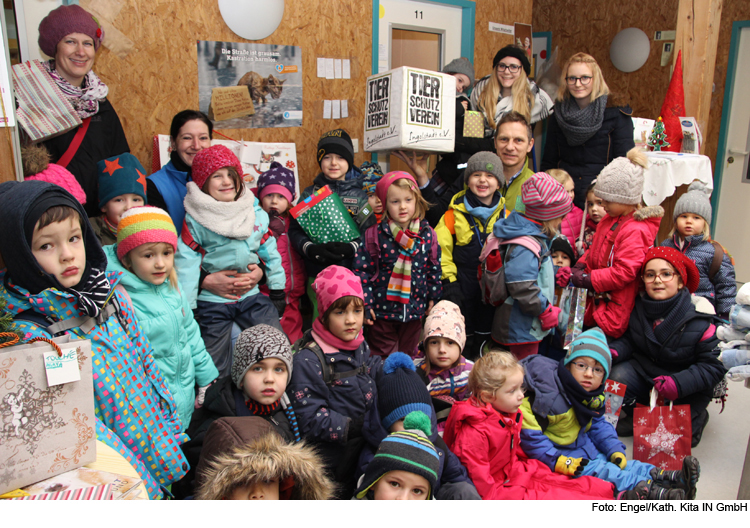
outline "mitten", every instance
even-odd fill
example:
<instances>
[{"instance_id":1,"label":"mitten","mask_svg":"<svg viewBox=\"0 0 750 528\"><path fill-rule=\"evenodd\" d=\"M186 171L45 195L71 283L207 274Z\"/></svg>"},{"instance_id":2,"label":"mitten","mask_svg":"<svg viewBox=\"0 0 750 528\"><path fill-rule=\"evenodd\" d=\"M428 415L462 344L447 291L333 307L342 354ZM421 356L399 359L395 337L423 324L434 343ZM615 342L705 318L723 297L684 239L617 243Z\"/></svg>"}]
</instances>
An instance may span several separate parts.
<instances>
[{"instance_id":1,"label":"mitten","mask_svg":"<svg viewBox=\"0 0 750 528\"><path fill-rule=\"evenodd\" d=\"M280 318L282 317L286 307L286 296L284 290L269 290L269 298L278 312Z\"/></svg>"},{"instance_id":2,"label":"mitten","mask_svg":"<svg viewBox=\"0 0 750 528\"><path fill-rule=\"evenodd\" d=\"M572 273L570 267L566 266L561 266L558 270L556 274L556 285L561 288L564 288L568 286Z\"/></svg>"},{"instance_id":3,"label":"mitten","mask_svg":"<svg viewBox=\"0 0 750 528\"><path fill-rule=\"evenodd\" d=\"M610 461L614 464L620 467L621 471L625 469L627 463L627 459L625 454L621 452L614 452L610 457Z\"/></svg>"},{"instance_id":4,"label":"mitten","mask_svg":"<svg viewBox=\"0 0 750 528\"><path fill-rule=\"evenodd\" d=\"M203 404L205 400L206 391L207 391L211 384L203 387L199 387L196 396L194 404L195 409L199 409Z\"/></svg>"},{"instance_id":5,"label":"mitten","mask_svg":"<svg viewBox=\"0 0 750 528\"><path fill-rule=\"evenodd\" d=\"M362 436L362 431L364 424L364 414L355 419L350 419L349 425L347 433L347 440L349 440Z\"/></svg>"},{"instance_id":6,"label":"mitten","mask_svg":"<svg viewBox=\"0 0 750 528\"><path fill-rule=\"evenodd\" d=\"M330 252L341 256L341 259L353 258L356 250L356 243L340 242L329 242L324 245Z\"/></svg>"},{"instance_id":7,"label":"mitten","mask_svg":"<svg viewBox=\"0 0 750 528\"><path fill-rule=\"evenodd\" d=\"M559 316L561 312L561 309L551 304L549 304L547 308L539 315L539 318L541 323L541 327L543 331L549 330L557 326L559 321Z\"/></svg>"},{"instance_id":8,"label":"mitten","mask_svg":"<svg viewBox=\"0 0 750 528\"><path fill-rule=\"evenodd\" d=\"M679 396L675 381L671 376L659 376L653 379L654 385L660 395L667 400L675 401Z\"/></svg>"},{"instance_id":9,"label":"mitten","mask_svg":"<svg viewBox=\"0 0 750 528\"><path fill-rule=\"evenodd\" d=\"M590 290L594 290L592 283L590 274L586 274L585 269L574 267L572 270L572 279L573 285L580 288L584 288Z\"/></svg>"},{"instance_id":10,"label":"mitten","mask_svg":"<svg viewBox=\"0 0 750 528\"><path fill-rule=\"evenodd\" d=\"M317 263L325 267L330 265L339 263L344 257L332 252L327 248L327 244L312 244L305 247L304 250L306 255Z\"/></svg>"},{"instance_id":11,"label":"mitten","mask_svg":"<svg viewBox=\"0 0 750 528\"><path fill-rule=\"evenodd\" d=\"M447 300L452 302L462 309L462 305L464 298L463 292L458 282L459 281L449 282L443 282L443 289L442 300Z\"/></svg>"},{"instance_id":12,"label":"mitten","mask_svg":"<svg viewBox=\"0 0 750 528\"><path fill-rule=\"evenodd\" d=\"M572 477L577 477L581 475L585 466L589 463L589 459L568 457L562 455L558 457L555 467L555 472L557 472Z\"/></svg>"},{"instance_id":13,"label":"mitten","mask_svg":"<svg viewBox=\"0 0 750 528\"><path fill-rule=\"evenodd\" d=\"M619 355L618 351L614 349L610 348L611 357L613 358L613 359L618 357Z\"/></svg>"}]
</instances>

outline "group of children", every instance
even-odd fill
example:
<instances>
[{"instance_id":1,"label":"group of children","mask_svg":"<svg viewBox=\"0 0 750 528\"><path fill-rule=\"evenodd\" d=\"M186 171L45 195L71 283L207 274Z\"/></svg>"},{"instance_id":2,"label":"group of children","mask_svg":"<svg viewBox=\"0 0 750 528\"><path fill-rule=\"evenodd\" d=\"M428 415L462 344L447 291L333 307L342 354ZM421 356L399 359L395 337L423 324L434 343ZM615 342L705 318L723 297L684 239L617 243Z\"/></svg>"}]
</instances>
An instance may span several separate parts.
<instances>
[{"instance_id":1,"label":"group of children","mask_svg":"<svg viewBox=\"0 0 750 528\"><path fill-rule=\"evenodd\" d=\"M252 191L243 180L241 163L228 148L212 145L194 156L181 230L164 210L145 205L145 171L131 154L116 156L100 162L100 217L89 221L79 201L58 185L35 181L0 184L0 222L16 235L1 238L0 249L7 265L0 290L25 337L67 334L93 340L97 437L123 453L141 474L152 498L169 493L200 498L517 499L527 498L652 499L694 498L700 465L688 456L681 471L668 472L628 459L613 427L603 419L603 388L608 377L628 384L625 415L636 400L645 404L652 386L667 400L691 404L695 445L708 419L706 407L724 371L717 357L714 314L725 315L734 292L734 274L729 257L707 235L712 213L705 190L694 184L675 206L675 230L663 247L652 248L663 210L640 206L646 156L635 150L604 168L588 195L585 213L572 207L573 181L564 171L534 174L524 180L513 212L505 212L503 162L492 152L475 153L467 162L464 185L434 229L424 217L429 206L411 174L397 171L383 175L376 165L354 166L352 142L345 130L333 130L320 138L317 154L321 171L300 200L326 185L337 194L357 221L362 236L354 241L315 243L289 212L295 197L294 173L275 163ZM584 331L558 359L536 353L568 316L555 303L556 286L588 289ZM507 299L495 308L484 304L477 273L483 248L491 237L502 241ZM246 269L249 263L263 267L263 280L233 300L198 287L207 273ZM314 306L312 328L304 332L299 302L306 290ZM691 292L702 296L707 307L691 301ZM231 328L244 329L233 345Z\"/></svg>"}]
</instances>

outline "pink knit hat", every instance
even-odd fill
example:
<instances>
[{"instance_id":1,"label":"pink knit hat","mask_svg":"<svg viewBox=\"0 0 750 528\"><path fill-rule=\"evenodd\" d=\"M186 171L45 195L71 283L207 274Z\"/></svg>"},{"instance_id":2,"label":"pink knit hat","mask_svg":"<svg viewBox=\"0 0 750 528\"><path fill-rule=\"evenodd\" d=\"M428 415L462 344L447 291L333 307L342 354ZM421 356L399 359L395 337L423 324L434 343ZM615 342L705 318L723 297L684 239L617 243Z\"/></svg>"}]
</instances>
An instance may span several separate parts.
<instances>
[{"instance_id":1,"label":"pink knit hat","mask_svg":"<svg viewBox=\"0 0 750 528\"><path fill-rule=\"evenodd\" d=\"M244 171L241 164L233 152L223 145L215 145L202 150L195 155L192 166L192 179L201 190L210 176L220 169L228 167L232 167L236 169L239 175L242 176Z\"/></svg>"},{"instance_id":2,"label":"pink knit hat","mask_svg":"<svg viewBox=\"0 0 750 528\"><path fill-rule=\"evenodd\" d=\"M66 36L73 33L82 33L93 39L95 51L100 47L103 36L103 31L94 17L79 5L63 5L51 11L41 22L38 28L39 35L38 44L41 50L50 57L55 57L58 43Z\"/></svg>"},{"instance_id":3,"label":"pink knit hat","mask_svg":"<svg viewBox=\"0 0 750 528\"><path fill-rule=\"evenodd\" d=\"M521 190L521 196L525 209L525 216L542 222L562 217L569 213L572 209L573 202L563 186L548 174L540 172L533 175L523 183Z\"/></svg>"},{"instance_id":4,"label":"pink knit hat","mask_svg":"<svg viewBox=\"0 0 750 528\"><path fill-rule=\"evenodd\" d=\"M316 293L319 313L322 317L334 302L339 299L346 296L354 296L364 300L364 296L360 278L354 274L351 270L337 265L331 265L319 273L312 286Z\"/></svg>"},{"instance_id":5,"label":"pink knit hat","mask_svg":"<svg viewBox=\"0 0 750 528\"><path fill-rule=\"evenodd\" d=\"M83 205L86 203L86 196L81 186L73 174L69 172L66 168L53 163L49 163L48 167L41 172L24 178L26 180L34 180L43 181L55 184L65 189L79 202Z\"/></svg>"},{"instance_id":6,"label":"pink knit hat","mask_svg":"<svg viewBox=\"0 0 750 528\"><path fill-rule=\"evenodd\" d=\"M377 184L375 192L376 196L385 207L387 199L387 192L390 185L399 179L406 179L412 182L415 188L420 189L416 181L412 175L403 171L393 171L384 175Z\"/></svg>"},{"instance_id":7,"label":"pink knit hat","mask_svg":"<svg viewBox=\"0 0 750 528\"><path fill-rule=\"evenodd\" d=\"M120 260L132 250L143 244L163 242L169 244L177 251L177 233L173 221L167 212L159 208L150 206L143 206L129 209L121 215L117 232L117 255Z\"/></svg>"},{"instance_id":8,"label":"pink knit hat","mask_svg":"<svg viewBox=\"0 0 750 528\"><path fill-rule=\"evenodd\" d=\"M434 305L434 306L425 319L424 330L422 342L426 342L430 337L441 337L449 339L457 343L463 352L466 340L465 320L458 306L451 301L443 300Z\"/></svg>"}]
</instances>

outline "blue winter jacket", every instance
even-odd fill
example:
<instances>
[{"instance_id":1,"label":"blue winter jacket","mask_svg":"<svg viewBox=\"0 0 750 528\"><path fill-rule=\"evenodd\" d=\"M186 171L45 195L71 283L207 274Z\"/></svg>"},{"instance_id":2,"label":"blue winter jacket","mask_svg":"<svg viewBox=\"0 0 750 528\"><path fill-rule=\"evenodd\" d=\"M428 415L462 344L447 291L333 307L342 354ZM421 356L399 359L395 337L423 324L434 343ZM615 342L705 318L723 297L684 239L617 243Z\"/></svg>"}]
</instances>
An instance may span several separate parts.
<instances>
[{"instance_id":1,"label":"blue winter jacket","mask_svg":"<svg viewBox=\"0 0 750 528\"><path fill-rule=\"evenodd\" d=\"M521 434L521 447L528 457L537 459L549 466L553 471L559 456L593 459L600 453L605 455L608 460L614 452L625 453L625 446L618 438L614 427L602 417L595 418L583 427L580 425L557 373L559 362L540 355L532 355L521 361L525 371L524 382L527 389L526 396L520 409L523 415L523 422Z\"/></svg>"},{"instance_id":2,"label":"blue winter jacket","mask_svg":"<svg viewBox=\"0 0 750 528\"><path fill-rule=\"evenodd\" d=\"M185 210L183 202L186 194L186 185L188 181L188 173L176 169L171 160L163 167L146 178L153 182L161 195L166 205L167 210L176 228L178 235L180 235L185 215Z\"/></svg>"},{"instance_id":3,"label":"blue winter jacket","mask_svg":"<svg viewBox=\"0 0 750 528\"><path fill-rule=\"evenodd\" d=\"M504 219L498 219L494 225L493 232L498 239L510 239L522 236L532 236L540 243L542 259L540 268L538 257L530 250L522 246L512 245L508 246L504 263L506 284L509 296L504 303L496 309L492 329L492 337L496 342L507 345L533 343L540 341L550 332L541 330L541 324L538 316L547 308L554 298L555 278L553 265L548 251L549 239L541 230L541 224L530 219L515 211Z\"/></svg>"}]
</instances>

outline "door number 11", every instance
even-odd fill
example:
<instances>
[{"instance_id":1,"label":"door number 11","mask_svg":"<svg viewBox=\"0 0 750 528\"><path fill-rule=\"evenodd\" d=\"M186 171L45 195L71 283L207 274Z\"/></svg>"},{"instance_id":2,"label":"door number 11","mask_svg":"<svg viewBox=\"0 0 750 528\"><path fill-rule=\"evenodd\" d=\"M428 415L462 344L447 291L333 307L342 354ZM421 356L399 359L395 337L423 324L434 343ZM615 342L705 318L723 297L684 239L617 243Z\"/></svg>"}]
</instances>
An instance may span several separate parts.
<instances>
[{"instance_id":1,"label":"door number 11","mask_svg":"<svg viewBox=\"0 0 750 528\"><path fill-rule=\"evenodd\" d=\"M423 12L421 11L415 10L415 18L418 19L423 19Z\"/></svg>"}]
</instances>

